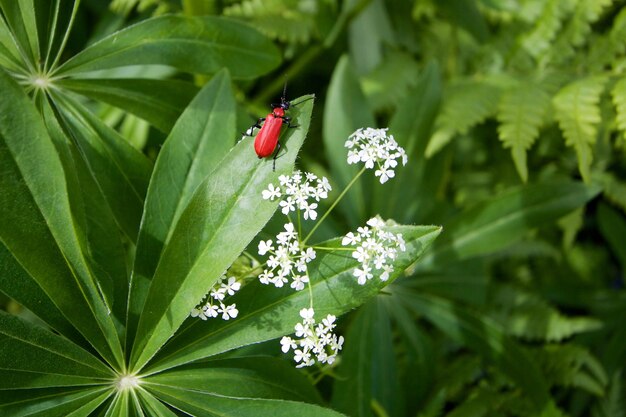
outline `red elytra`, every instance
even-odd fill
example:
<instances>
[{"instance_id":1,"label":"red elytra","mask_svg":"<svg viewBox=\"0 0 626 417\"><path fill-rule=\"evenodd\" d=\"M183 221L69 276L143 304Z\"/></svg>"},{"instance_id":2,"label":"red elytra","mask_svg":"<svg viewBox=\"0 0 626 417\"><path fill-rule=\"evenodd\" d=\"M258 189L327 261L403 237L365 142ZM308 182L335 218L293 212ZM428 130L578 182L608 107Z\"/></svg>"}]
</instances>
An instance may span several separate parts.
<instances>
[{"instance_id":1,"label":"red elytra","mask_svg":"<svg viewBox=\"0 0 626 417\"><path fill-rule=\"evenodd\" d=\"M282 97L279 104L272 104L272 112L268 114L265 118L258 119L257 123L250 128L245 134L251 137L255 128L260 129L255 139L254 144L255 152L260 159L274 155L273 168L275 171L275 166L276 158L281 146L279 139L282 125L285 124L292 129L298 126L291 125L291 120L289 116L286 116L286 111L293 105L297 105L303 102L315 98L313 97L307 98L297 103L293 104L285 98L286 92L286 84L285 84Z\"/></svg>"},{"instance_id":2,"label":"red elytra","mask_svg":"<svg viewBox=\"0 0 626 417\"><path fill-rule=\"evenodd\" d=\"M254 144L255 151L259 158L271 156L279 145L279 137L282 125L284 122L290 126L288 118L285 118L285 108L281 107L274 107L272 113L267 115L262 126L255 139ZM286 108L288 108L290 104L286 101ZM284 102L284 99L281 99L281 106Z\"/></svg>"}]
</instances>

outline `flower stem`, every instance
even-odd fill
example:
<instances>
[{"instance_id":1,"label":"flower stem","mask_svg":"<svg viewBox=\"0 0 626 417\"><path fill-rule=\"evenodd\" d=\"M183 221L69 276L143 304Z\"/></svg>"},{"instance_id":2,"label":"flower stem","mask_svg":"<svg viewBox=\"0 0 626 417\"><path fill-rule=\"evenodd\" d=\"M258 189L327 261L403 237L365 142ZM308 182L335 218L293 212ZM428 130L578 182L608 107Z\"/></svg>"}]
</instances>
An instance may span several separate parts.
<instances>
[{"instance_id":1,"label":"flower stem","mask_svg":"<svg viewBox=\"0 0 626 417\"><path fill-rule=\"evenodd\" d=\"M302 245L304 245L317 229L319 226L344 196L356 181L363 173L366 169L365 165L355 176L346 187L338 197L320 219L314 226L309 233L302 242Z\"/></svg>"}]
</instances>

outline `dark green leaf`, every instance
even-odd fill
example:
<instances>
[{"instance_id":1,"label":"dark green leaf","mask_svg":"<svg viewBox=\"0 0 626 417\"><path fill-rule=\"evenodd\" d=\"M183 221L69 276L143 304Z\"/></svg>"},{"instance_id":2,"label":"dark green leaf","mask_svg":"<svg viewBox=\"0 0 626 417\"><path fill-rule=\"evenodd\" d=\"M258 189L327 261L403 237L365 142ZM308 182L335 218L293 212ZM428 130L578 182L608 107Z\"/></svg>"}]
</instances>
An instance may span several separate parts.
<instances>
[{"instance_id":1,"label":"dark green leaf","mask_svg":"<svg viewBox=\"0 0 626 417\"><path fill-rule=\"evenodd\" d=\"M92 45L69 60L59 68L58 76L131 65L155 64L172 66L184 71L213 74L226 67L235 78L253 78L265 73L277 66L281 62L278 50L270 41L255 30L241 23L219 17L191 17L170 15L149 19L115 33Z\"/></svg>"},{"instance_id":2,"label":"dark green leaf","mask_svg":"<svg viewBox=\"0 0 626 417\"><path fill-rule=\"evenodd\" d=\"M11 0L0 0L0 7L7 22L22 54L23 54L29 64L34 66L40 59L40 54L38 32L34 1L32 0L15 1Z\"/></svg>"},{"instance_id":3,"label":"dark green leaf","mask_svg":"<svg viewBox=\"0 0 626 417\"><path fill-rule=\"evenodd\" d=\"M22 266L21 266L4 245L0 242L0 291L13 299L23 306L27 308L55 330L76 342L85 341L50 299L44 291Z\"/></svg>"},{"instance_id":4,"label":"dark green leaf","mask_svg":"<svg viewBox=\"0 0 626 417\"><path fill-rule=\"evenodd\" d=\"M66 88L94 99L102 101L132 113L144 119L163 132L169 133L183 110L198 91L197 87L190 83L176 80L138 79L82 79L74 80L70 79L58 81L57 86Z\"/></svg>"},{"instance_id":5,"label":"dark green leaf","mask_svg":"<svg viewBox=\"0 0 626 417\"><path fill-rule=\"evenodd\" d=\"M495 364L519 386L533 403L537 411L551 410L553 406L546 382L539 368L531 359L512 339L508 338L503 330L495 322L460 305L431 295L424 295L411 290L396 294L406 305L424 317L449 337L473 350L491 362Z\"/></svg>"},{"instance_id":6,"label":"dark green leaf","mask_svg":"<svg viewBox=\"0 0 626 417\"><path fill-rule=\"evenodd\" d=\"M128 342L132 341L149 286L164 246L171 235L182 212L187 205L197 187L218 164L231 147L235 134L235 103L230 87L230 79L225 72L221 72L208 83L190 104L178 121L159 153L149 187L137 245L131 287L130 306L127 320Z\"/></svg>"},{"instance_id":7,"label":"dark green leaf","mask_svg":"<svg viewBox=\"0 0 626 417\"><path fill-rule=\"evenodd\" d=\"M0 187L3 191L0 195L0 239L13 256L27 271L68 319L103 356L112 363L121 364L122 353L113 322L106 309L102 292L98 289L83 253L80 234L71 214L68 192L63 169L58 155L33 104L23 91L5 72L0 70L0 87L6 99L0 101Z\"/></svg>"},{"instance_id":8,"label":"dark green leaf","mask_svg":"<svg viewBox=\"0 0 626 417\"><path fill-rule=\"evenodd\" d=\"M333 385L332 405L340 411L361 416L374 416L372 405L373 400L385 411L385 415L392 416L398 416L403 415L403 408L401 392L398 382L389 315L386 310L381 296L376 298L360 309L356 318L352 322L347 334L340 364L335 370L338 376Z\"/></svg>"},{"instance_id":9,"label":"dark green leaf","mask_svg":"<svg viewBox=\"0 0 626 417\"><path fill-rule=\"evenodd\" d=\"M343 415L332 410L323 408L317 405L291 401L243 398L224 396L214 394L214 390L207 391L194 389L185 389L156 385L151 385L146 388L158 397L175 407L187 413L197 417L213 417L217 415L225 417L255 417L260 416L291 417L295 415L305 417L339 417Z\"/></svg>"},{"instance_id":10,"label":"dark green leaf","mask_svg":"<svg viewBox=\"0 0 626 417\"><path fill-rule=\"evenodd\" d=\"M417 213L424 213L433 202L433 198L442 176L437 175L437 165L441 163L441 159L436 157L425 159L424 154L433 126L434 120L438 111L442 93L439 67L434 63L430 63L424 70L415 87L409 91L406 97L399 106L390 123L389 133L393 135L398 144L404 148L408 156L408 161L406 166L399 165L396 169L396 177L384 184L373 187L372 211L384 218L392 218L400 222L413 222Z\"/></svg>"},{"instance_id":11,"label":"dark green leaf","mask_svg":"<svg viewBox=\"0 0 626 417\"><path fill-rule=\"evenodd\" d=\"M111 389L107 387L97 387L71 390L65 389L56 389L4 391L0 390L0 413L5 416L18 417L82 417L87 416L108 398L111 394Z\"/></svg>"},{"instance_id":12,"label":"dark green leaf","mask_svg":"<svg viewBox=\"0 0 626 417\"><path fill-rule=\"evenodd\" d=\"M152 167L152 163L140 152L134 148L115 131L106 125L81 104L69 96L60 94L54 94L54 99L61 116L64 125L67 129L74 144L79 151L96 183L111 209L119 226L132 241L136 241L143 207L144 200Z\"/></svg>"},{"instance_id":13,"label":"dark green leaf","mask_svg":"<svg viewBox=\"0 0 626 417\"><path fill-rule=\"evenodd\" d=\"M322 403L318 393L304 375L287 362L279 359L264 357L250 357L243 358L209 361L175 368L169 371L148 377L143 380L147 387L153 384L174 388L203 391L227 397L275 399Z\"/></svg>"},{"instance_id":14,"label":"dark green leaf","mask_svg":"<svg viewBox=\"0 0 626 417\"><path fill-rule=\"evenodd\" d=\"M128 295L129 271L127 270L125 241L111 211L75 145L71 142L59 124L52 108L46 100L41 99L40 110L43 115L49 133L64 166L71 207L77 227L77 233L83 233L82 239L86 248L84 253L94 275L97 279L96 283L106 299L108 308L112 310L118 320L123 321L126 314L126 306Z\"/></svg>"},{"instance_id":15,"label":"dark green leaf","mask_svg":"<svg viewBox=\"0 0 626 417\"><path fill-rule=\"evenodd\" d=\"M562 182L560 183L544 183L511 189L501 195L477 205L463 212L446 225L445 233L426 256L421 265L428 265L432 263L449 263L454 261L487 254L500 250L523 237L527 231L543 224L553 222L573 210L584 205L600 192L600 188L573 182Z\"/></svg>"},{"instance_id":16,"label":"dark green leaf","mask_svg":"<svg viewBox=\"0 0 626 417\"><path fill-rule=\"evenodd\" d=\"M55 387L73 385L86 385L105 384L115 377L113 372L92 355L68 340L38 326L4 312L0 310L0 344L3 348L0 352L0 389L32 388L39 387Z\"/></svg>"},{"instance_id":17,"label":"dark green leaf","mask_svg":"<svg viewBox=\"0 0 626 417\"><path fill-rule=\"evenodd\" d=\"M326 154L331 168L332 177L337 183L337 189L343 189L357 173L360 169L355 166L347 164L347 151L345 147L345 143L349 136L358 128L375 127L374 117L361 90L359 82L351 66L347 56L343 56L339 61L333 73L329 87L324 112L323 136ZM339 205L350 225L355 227L365 221L365 202L364 189L360 182L357 182L348 193L346 197Z\"/></svg>"}]
</instances>

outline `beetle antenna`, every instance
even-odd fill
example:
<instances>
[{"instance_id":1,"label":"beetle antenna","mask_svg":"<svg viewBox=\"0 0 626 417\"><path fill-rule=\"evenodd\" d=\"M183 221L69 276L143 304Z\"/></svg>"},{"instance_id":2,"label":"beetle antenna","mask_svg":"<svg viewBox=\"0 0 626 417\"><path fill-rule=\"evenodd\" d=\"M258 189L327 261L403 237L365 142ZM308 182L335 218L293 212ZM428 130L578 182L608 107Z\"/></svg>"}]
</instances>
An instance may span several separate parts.
<instances>
[{"instance_id":1,"label":"beetle antenna","mask_svg":"<svg viewBox=\"0 0 626 417\"><path fill-rule=\"evenodd\" d=\"M285 79L283 91L281 99L283 100L281 101L285 101L286 99L287 80L287 76L285 74Z\"/></svg>"}]
</instances>

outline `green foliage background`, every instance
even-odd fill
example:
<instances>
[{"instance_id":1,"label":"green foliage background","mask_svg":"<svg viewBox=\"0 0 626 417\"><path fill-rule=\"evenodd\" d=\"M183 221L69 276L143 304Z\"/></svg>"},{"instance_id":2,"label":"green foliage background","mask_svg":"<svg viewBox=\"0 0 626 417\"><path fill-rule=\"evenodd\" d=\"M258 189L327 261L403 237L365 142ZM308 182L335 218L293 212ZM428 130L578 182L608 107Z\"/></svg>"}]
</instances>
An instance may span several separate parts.
<instances>
[{"instance_id":1,"label":"green foliage background","mask_svg":"<svg viewBox=\"0 0 626 417\"><path fill-rule=\"evenodd\" d=\"M0 285L6 314L2 314L2 344L19 351L23 333L47 348L48 358L35 348L16 359L8 347L0 353L0 415L126 415L160 415L294 415L407 416L621 416L625 415L626 309L626 2L617 0L203 0L143 0L23 2L0 1L5 23L0 29L0 134L21 158L17 169L2 142ZM185 294L194 288L194 271L170 249L163 252L173 260L160 270L151 254L160 253L166 240L182 247L190 244L186 237L210 214L193 188L237 190L254 179L250 194L289 169L298 155L298 167L328 176L337 191L348 183L356 171L346 165L344 141L354 129L367 126L387 127L409 155L409 164L383 187L368 178L353 188L315 237L322 241L346 233L377 213L403 224L441 224L444 230L428 250L436 229L410 228L422 259L404 259L404 274L384 289L372 286L355 301L344 293L322 308L346 314L340 321L346 344L337 368L296 372L277 355L276 337L289 332L288 301L240 326L275 323L274 333L242 336L189 323L154 361L147 362L184 319ZM237 137L279 97L286 79L290 98L315 93L316 101L293 111L310 130L301 151L303 133L293 133L283 165L274 174L259 165L245 140L222 162ZM154 373L148 394L109 397L97 381L111 377L109 368L39 327L26 327L15 316L37 323L39 318L82 347L86 332L102 338L89 347L111 364L147 366ZM85 315L93 315L102 332L114 338L127 307L111 301L112 314L73 304L81 295L64 292L67 270L92 269L105 278L97 289L86 280L77 286L92 299L130 300L128 324L142 344L125 353L96 332ZM269 219L260 236L267 238L282 225L268 204L251 217L236 212L215 232L241 250ZM19 170L27 185L63 191L57 180L67 169L70 208L43 204L50 212L39 213L27 193L16 193L12 175ZM23 264L39 256L15 230L27 216L38 219L28 234L45 254L53 240L66 242L68 264ZM167 158L181 160L187 147L197 149L191 183L171 183L159 166ZM220 273L233 260L209 239L202 245L212 255L198 258L204 274ZM54 385L33 376L32 359L53 363ZM39 294L29 276L52 276L43 291L57 302L38 305ZM134 244L137 278L130 290L115 277L128 275ZM201 138L220 134L233 139L203 148ZM52 89L34 83L33 74L51 74ZM17 136L11 127L29 125L38 137ZM9 215L13 203L21 200L32 212ZM250 295L241 298L268 305L277 300ZM173 301L158 298L179 282ZM207 366L205 358L240 347ZM155 312L150 319L138 317L145 307ZM232 382L223 380L222 367L231 370ZM238 204L225 199L223 212ZM82 225L75 234L67 230L73 223ZM202 350L186 347L202 340ZM70 319L58 309L76 312ZM195 202L199 210L182 210Z\"/></svg>"}]
</instances>

